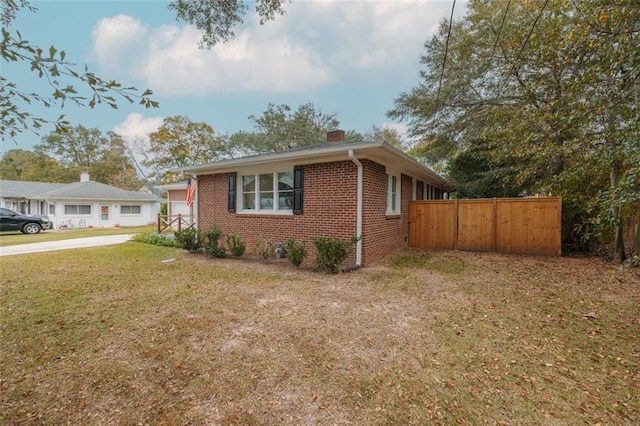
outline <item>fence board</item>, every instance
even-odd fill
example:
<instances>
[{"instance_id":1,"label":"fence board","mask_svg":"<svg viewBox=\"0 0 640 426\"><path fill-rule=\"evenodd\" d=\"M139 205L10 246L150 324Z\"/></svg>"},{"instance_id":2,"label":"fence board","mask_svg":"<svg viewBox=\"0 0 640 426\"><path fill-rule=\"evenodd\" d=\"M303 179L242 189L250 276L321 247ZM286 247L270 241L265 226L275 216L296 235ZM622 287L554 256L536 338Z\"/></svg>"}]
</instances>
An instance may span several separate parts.
<instances>
[{"instance_id":1,"label":"fence board","mask_svg":"<svg viewBox=\"0 0 640 426\"><path fill-rule=\"evenodd\" d=\"M494 200L459 200L458 225L458 231L457 248L461 250L486 251L494 251Z\"/></svg>"},{"instance_id":2,"label":"fence board","mask_svg":"<svg viewBox=\"0 0 640 426\"><path fill-rule=\"evenodd\" d=\"M508 199L498 200L496 215L496 233L497 251L505 253L547 255L559 256L561 252L561 200L557 198L533 198L529 199Z\"/></svg>"},{"instance_id":3,"label":"fence board","mask_svg":"<svg viewBox=\"0 0 640 426\"><path fill-rule=\"evenodd\" d=\"M452 200L445 201L419 201L411 202L409 206L409 224L410 222L409 243L410 246L434 250L451 250L455 248L456 223L456 202Z\"/></svg>"},{"instance_id":4,"label":"fence board","mask_svg":"<svg viewBox=\"0 0 640 426\"><path fill-rule=\"evenodd\" d=\"M413 247L440 250L458 249L476 251L495 251L505 253L561 256L561 198L556 197L548 198L521 198L431 201L411 201L409 208L409 245Z\"/></svg>"}]
</instances>

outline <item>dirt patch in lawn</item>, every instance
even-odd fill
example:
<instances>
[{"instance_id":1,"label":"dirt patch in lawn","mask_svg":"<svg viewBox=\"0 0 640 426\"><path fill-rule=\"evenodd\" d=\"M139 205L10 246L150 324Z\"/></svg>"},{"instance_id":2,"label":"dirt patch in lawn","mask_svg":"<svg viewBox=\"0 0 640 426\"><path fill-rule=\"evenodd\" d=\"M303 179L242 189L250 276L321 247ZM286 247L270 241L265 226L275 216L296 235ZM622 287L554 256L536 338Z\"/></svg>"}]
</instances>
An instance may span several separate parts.
<instances>
[{"instance_id":1,"label":"dirt patch in lawn","mask_svg":"<svg viewBox=\"0 0 640 426\"><path fill-rule=\"evenodd\" d=\"M73 263L62 252L2 260L0 391L0 419L7 424L409 424L637 424L640 420L640 270L621 270L594 258L539 258L482 253L409 251L355 272L332 275L297 269L285 261L265 263L252 259L212 259L171 249L128 243L121 246L75 251ZM45 265L46 274L33 272L32 264Z\"/></svg>"}]
</instances>

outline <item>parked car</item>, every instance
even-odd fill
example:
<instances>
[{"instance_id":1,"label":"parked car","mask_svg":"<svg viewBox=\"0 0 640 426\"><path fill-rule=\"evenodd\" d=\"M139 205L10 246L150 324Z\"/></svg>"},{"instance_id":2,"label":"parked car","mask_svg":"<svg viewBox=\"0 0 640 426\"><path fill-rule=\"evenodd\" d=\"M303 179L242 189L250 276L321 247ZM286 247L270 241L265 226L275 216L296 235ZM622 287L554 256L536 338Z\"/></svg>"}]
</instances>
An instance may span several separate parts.
<instances>
[{"instance_id":1,"label":"parked car","mask_svg":"<svg viewBox=\"0 0 640 426\"><path fill-rule=\"evenodd\" d=\"M52 223L47 216L41 215L22 214L6 208L0 208L0 232L11 231L20 231L26 234L36 234L45 229L49 229L52 227Z\"/></svg>"}]
</instances>

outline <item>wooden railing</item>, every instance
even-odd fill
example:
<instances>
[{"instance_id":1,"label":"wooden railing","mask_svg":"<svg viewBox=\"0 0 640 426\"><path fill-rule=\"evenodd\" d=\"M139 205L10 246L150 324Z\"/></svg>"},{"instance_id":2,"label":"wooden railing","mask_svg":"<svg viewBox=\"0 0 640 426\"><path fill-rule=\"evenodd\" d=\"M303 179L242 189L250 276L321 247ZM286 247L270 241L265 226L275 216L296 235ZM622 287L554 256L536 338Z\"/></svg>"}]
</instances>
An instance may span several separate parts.
<instances>
[{"instance_id":1,"label":"wooden railing","mask_svg":"<svg viewBox=\"0 0 640 426\"><path fill-rule=\"evenodd\" d=\"M157 230L158 234L159 234L168 229L171 231L179 231L190 228L195 226L195 222L191 216L184 216L180 214L171 216L167 215L158 214L157 225Z\"/></svg>"}]
</instances>

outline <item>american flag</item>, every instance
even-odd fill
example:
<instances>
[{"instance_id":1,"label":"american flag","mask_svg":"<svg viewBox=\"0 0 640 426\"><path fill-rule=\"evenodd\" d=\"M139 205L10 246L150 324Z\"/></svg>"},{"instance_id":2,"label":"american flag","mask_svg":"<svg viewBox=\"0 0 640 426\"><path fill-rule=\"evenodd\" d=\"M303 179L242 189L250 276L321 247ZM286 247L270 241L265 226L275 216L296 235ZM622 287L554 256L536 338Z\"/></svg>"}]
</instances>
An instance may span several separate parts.
<instances>
[{"instance_id":1,"label":"american flag","mask_svg":"<svg viewBox=\"0 0 640 426\"><path fill-rule=\"evenodd\" d=\"M192 206L193 202L193 197L195 193L195 185L191 178L189 178L187 183L186 196L186 202L188 206Z\"/></svg>"}]
</instances>

